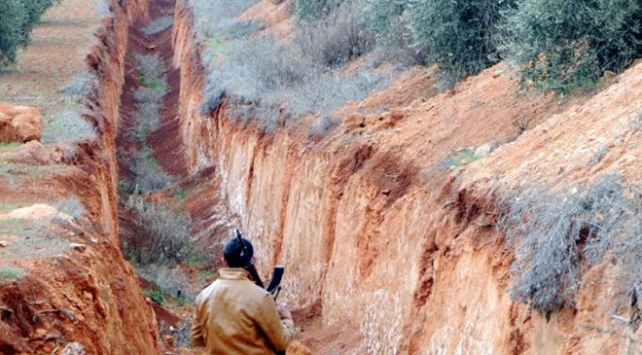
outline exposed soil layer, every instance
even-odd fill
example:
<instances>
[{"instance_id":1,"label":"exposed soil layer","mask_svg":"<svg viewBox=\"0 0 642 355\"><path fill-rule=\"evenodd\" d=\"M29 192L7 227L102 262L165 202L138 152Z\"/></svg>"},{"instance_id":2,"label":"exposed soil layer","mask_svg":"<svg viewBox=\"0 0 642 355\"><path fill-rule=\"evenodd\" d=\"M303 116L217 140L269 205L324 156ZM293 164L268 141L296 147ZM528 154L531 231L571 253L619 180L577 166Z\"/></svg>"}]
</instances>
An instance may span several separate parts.
<instances>
[{"instance_id":1,"label":"exposed soil layer","mask_svg":"<svg viewBox=\"0 0 642 355\"><path fill-rule=\"evenodd\" d=\"M627 347L626 335L632 331L609 318L607 286L600 297L594 296L596 284L609 285L607 266L597 266L588 274L597 274L579 293L580 308L553 313L550 319L511 299L508 291L513 280L509 270L515 254L495 227L499 210L495 197L519 185L547 185L552 179L567 187L614 170L635 181L637 164L631 153L639 148L638 135L630 123L641 107L635 92L640 75L636 66L612 83L607 83L593 96L557 102L552 98L521 93L508 65L502 63L459 85L453 92L440 94L433 89L430 70L417 68L385 90L339 111L343 123L325 136L309 140L307 133L315 118L295 120L268 134L251 125L238 126L228 114L236 103L230 99L209 117L199 116L203 71L195 62L195 46L189 30L189 16L179 15L175 27L176 63L181 63L181 129L191 174L214 167L227 204L248 234L255 238L263 272L275 263L285 263L288 273L282 298L311 314L321 314L321 319L298 314L304 325L323 327L304 335L303 341L318 353L329 353L338 340L317 341L338 324L357 335L348 353L596 353L616 352ZM276 17L281 8L263 1L241 18ZM360 109L377 107L379 103L391 109L381 114L362 114ZM606 145L608 153L594 165L586 163Z\"/></svg>"},{"instance_id":2,"label":"exposed soil layer","mask_svg":"<svg viewBox=\"0 0 642 355\"><path fill-rule=\"evenodd\" d=\"M47 148L48 163L8 159L15 147L0 146L0 272L0 354L57 354L69 343L78 342L91 354L152 354L166 351L189 353L190 349L172 349L172 339L160 338L158 324L175 327L191 317L188 309L166 310L145 299L141 290L155 287L138 279L119 251L117 189L119 174L129 174L129 167L116 161L116 149L136 146L123 132L133 125L134 93L140 82L132 72L134 53L159 53L167 69L168 92L164 98L160 126L148 138L156 161L176 178L169 190L147 197L177 204L192 216L196 233L190 242L215 256L231 228L239 226L255 241L260 272L265 276L274 264L285 264L287 273L280 299L289 303L302 333L290 353L346 354L493 353L618 353L637 348L640 331L612 317L633 317L631 307L613 307L618 268L606 262L584 271L576 307L545 315L512 300L508 291L514 278L509 269L516 254L496 228L499 212L497 197L512 189L541 185L567 190L617 172L626 183L640 180L640 114L642 107L642 66L636 65L591 96L560 103L549 97L521 95L507 65L500 64L461 84L452 92L437 93L429 68L412 68L388 89L337 111L342 123L322 137L307 135L316 117L294 120L268 134L252 124L239 126L227 116L235 102L229 99L209 117L198 115L204 76L188 10L170 0L111 2L113 14L102 22L85 62L101 79L99 92L88 100L88 119L95 127L100 139L73 145L73 159L65 158L58 147ZM0 94L17 103L39 106L47 115L63 107L64 97L55 93L57 83L49 77L41 81L46 99L23 97L40 85L40 76L51 74L70 53L77 53L90 42L69 41L49 59L41 53L70 34L86 34L96 15L84 18L78 0L66 0L37 32L36 41L21 56L19 68L32 68L0 77ZM11 212L38 204L51 205L75 195L86 212L72 219L53 217L43 223L7 217ZM287 39L293 26L285 5L264 0L240 17L247 19L261 18L270 26L264 31ZM151 19L174 14L174 26L152 37L139 32ZM195 289L206 285L213 276L201 277L198 269L184 265ZM69 74L82 66L82 60L74 57ZM168 195L179 188L186 192L180 200ZM128 228L127 214L120 213L121 227ZM387 108L380 114L362 114L380 107ZM45 42L48 32L55 41Z\"/></svg>"}]
</instances>

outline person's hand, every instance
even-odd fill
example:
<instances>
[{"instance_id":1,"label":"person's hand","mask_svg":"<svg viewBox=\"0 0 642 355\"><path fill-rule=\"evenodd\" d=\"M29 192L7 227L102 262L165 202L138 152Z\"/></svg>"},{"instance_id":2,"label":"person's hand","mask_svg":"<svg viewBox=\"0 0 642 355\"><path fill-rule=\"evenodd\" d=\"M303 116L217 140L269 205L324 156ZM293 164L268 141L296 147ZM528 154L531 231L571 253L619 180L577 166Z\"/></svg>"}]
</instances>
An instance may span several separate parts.
<instances>
[{"instance_id":1,"label":"person's hand","mask_svg":"<svg viewBox=\"0 0 642 355\"><path fill-rule=\"evenodd\" d=\"M282 303L277 303L277 307L278 313L281 319L292 318L291 312L288 310L286 305Z\"/></svg>"}]
</instances>

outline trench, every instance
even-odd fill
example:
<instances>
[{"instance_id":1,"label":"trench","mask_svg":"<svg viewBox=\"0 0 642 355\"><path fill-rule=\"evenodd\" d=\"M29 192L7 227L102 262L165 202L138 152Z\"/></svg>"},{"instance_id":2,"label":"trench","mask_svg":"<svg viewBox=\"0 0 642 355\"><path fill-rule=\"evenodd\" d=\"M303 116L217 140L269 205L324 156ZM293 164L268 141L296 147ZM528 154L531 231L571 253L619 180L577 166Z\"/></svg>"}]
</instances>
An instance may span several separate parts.
<instances>
[{"instance_id":1,"label":"trench","mask_svg":"<svg viewBox=\"0 0 642 355\"><path fill-rule=\"evenodd\" d=\"M181 82L180 69L171 65L174 54L172 39L174 13L176 4L174 0L152 0L149 5L149 21L138 21L130 28L125 59L125 80L120 102L120 119L116 141L119 174L118 197L119 234L124 255L133 265L144 294L154 309L164 350L190 347L189 332L192 314L189 310L198 291L211 281L217 265L206 253L193 253L189 239L198 227L198 218L192 219L182 205L189 184L179 128L178 111Z\"/></svg>"},{"instance_id":2,"label":"trench","mask_svg":"<svg viewBox=\"0 0 642 355\"><path fill-rule=\"evenodd\" d=\"M214 169L206 169L193 176L189 175L179 124L181 89L181 68L173 66L174 48L173 41L174 23L169 24L176 11L176 0L152 0L149 5L149 21L137 21L130 28L125 59L125 76L119 111L120 120L116 137L116 147L119 176L118 193L118 218L121 247L125 257L134 267L142 290L154 309L164 351L180 350L183 354L192 345L189 337L194 297L214 279L219 265L217 249L238 223L238 216L231 215L218 188L219 179ZM300 328L308 331L320 328L320 303L292 312ZM176 238L177 233L184 237Z\"/></svg>"},{"instance_id":3,"label":"trench","mask_svg":"<svg viewBox=\"0 0 642 355\"><path fill-rule=\"evenodd\" d=\"M243 226L260 247L259 260L285 263L288 268L281 298L296 304L293 320L304 332L298 339L316 354L372 353L523 353L535 348L547 353L584 352L615 341L597 339L593 328L586 328L586 319L597 326L612 324L593 317L611 311L612 290L598 282L581 290L582 308L558 313L549 319L512 300L508 292L514 255L503 239L493 239L499 212L493 185L512 181L526 166L540 173L537 163L520 164L527 156L511 152L522 148L528 155L557 140L565 144L563 130L580 133L588 126L562 126L561 120L550 128L554 137L538 132L506 147L506 157L495 154L486 162L497 165L498 181L485 181L494 175L477 164L453 174L442 171L442 157L451 167L465 163L458 157L480 143L510 139L510 119L524 116L539 122L563 110L545 102L517 98L493 69L469 81L459 93L422 102L398 113L376 117L346 116L345 129L316 147L306 140L307 122L268 134L257 134L253 127L236 125L227 101L211 118L198 115L203 77L188 12L179 0L110 0L114 16L101 28L96 46L86 60L90 70L101 78L102 89L90 106L96 113L87 117L100 132L100 142L79 146L79 167L73 175L57 177L55 185L44 176L24 184L47 186L48 191L79 193L91 211L85 231L68 237L78 243L68 254L33 263L31 259L14 262L34 273L19 282L0 284L0 353L56 353L52 340L76 340L85 344L89 353L145 354L160 353L190 353L189 332L194 295L215 279L220 244L234 226ZM73 309L79 315L77 323L51 310ZM595 281L612 272L610 268L590 271ZM638 301L631 303L632 323L637 329ZM608 103L626 101L612 92L606 95ZM3 195L17 195L13 186L0 186ZM119 239L127 264L113 241ZM615 345L602 352L617 353ZM418 169L434 165L438 171ZM48 314L36 322L37 314Z\"/></svg>"},{"instance_id":4,"label":"trench","mask_svg":"<svg viewBox=\"0 0 642 355\"><path fill-rule=\"evenodd\" d=\"M268 184L266 162L260 158L265 152L259 144L249 148L207 122L192 137L182 136L180 127L184 92L190 90L191 78L181 82L184 68L174 66L175 51L186 50L174 45L174 24L169 23L180 9L174 0L152 0L149 9L149 21L136 21L129 30L124 65L125 78L119 108L120 118L116 140L119 177L118 194L119 235L124 256L134 266L142 290L154 310L164 351L190 348L189 332L191 325L194 297L216 277L221 244L240 223L240 217L232 214L221 194L221 178L231 166L213 166L193 175L188 172L187 155L183 149L187 143L200 148L209 146L196 141L201 138L227 140L224 144L230 149L250 150L248 187L230 193L243 191L246 205L251 205L252 191ZM294 296L284 295L301 308L292 310L295 323L303 332L299 339L310 350L319 353L333 353L338 347L344 350L365 344L377 352L373 344L384 343L387 349L395 346L393 336L397 329L390 330L384 339L375 339L376 328L386 321L401 327L400 312L391 317L392 307L385 311L374 305L368 295L353 298L349 304L334 304L324 299L329 265L333 264L335 237L346 235L346 230L337 230L342 210L340 202L349 179L377 154L368 144L337 158L338 164L329 176L329 184L339 190L331 198L329 212L321 223L329 225L328 241L319 237L320 261L305 260L317 253L312 242L308 252L290 256L291 273L303 281L290 277L284 284ZM369 213L364 218L367 238L359 241L357 247L367 251L358 261L358 272L368 279L375 268L383 240L378 234L384 218L381 212L406 192L407 186L386 178L386 172L402 175L401 180L413 180L416 174L412 169L402 169L391 161L393 155L381 154L372 164L381 177L377 181L386 186L384 197L375 200ZM284 238L290 189L299 187L296 180L284 178L286 182L280 207L277 211L269 209L262 214L252 213L252 218L270 220L275 213L281 214L275 240L259 241L270 245L262 251L269 255L269 247L273 248L270 260L274 263L283 252L293 253L288 242L298 243L303 241ZM284 157L288 172L295 169L295 155L290 148L273 152L279 159L269 160L269 165L278 165ZM422 281L423 294L416 295L417 303L427 304L433 279L427 275ZM312 264L325 268L319 280L308 287L302 286L311 281ZM386 292L377 294L378 302L385 303L397 297ZM367 314L351 315L341 312L353 312L349 308L365 310ZM360 321L361 330L346 320L352 318ZM429 259L436 249L428 246L425 258ZM427 266L421 274L432 274L431 267ZM372 339L363 339L363 331ZM331 287L344 291L338 284ZM300 352L287 350L290 355ZM214 122L220 117L209 117Z\"/></svg>"}]
</instances>

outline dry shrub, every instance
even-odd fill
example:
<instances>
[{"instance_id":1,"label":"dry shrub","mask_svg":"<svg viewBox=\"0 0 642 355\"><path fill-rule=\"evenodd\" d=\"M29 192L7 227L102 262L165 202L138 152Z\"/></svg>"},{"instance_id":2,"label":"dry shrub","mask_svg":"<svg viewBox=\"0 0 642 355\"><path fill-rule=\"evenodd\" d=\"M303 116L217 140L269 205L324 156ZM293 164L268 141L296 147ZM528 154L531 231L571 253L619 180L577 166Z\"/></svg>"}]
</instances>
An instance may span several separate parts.
<instances>
[{"instance_id":1,"label":"dry shrub","mask_svg":"<svg viewBox=\"0 0 642 355\"><path fill-rule=\"evenodd\" d=\"M178 209L173 209L167 204L163 202L150 202L139 196L130 196L125 205L126 210L131 213L133 217L128 221L133 224L133 229L138 233L121 233L121 248L127 259L141 266L166 263L173 261L180 261L181 257L180 251L187 246L191 233L191 218Z\"/></svg>"},{"instance_id":2,"label":"dry shrub","mask_svg":"<svg viewBox=\"0 0 642 355\"><path fill-rule=\"evenodd\" d=\"M618 266L618 291L625 303L642 284L642 278L634 261L642 257L642 239L638 238L642 231L642 189L636 186L622 186L618 176L608 176L582 194L570 189L562 192L547 188L534 190L503 199L504 212L498 226L516 252L517 257L512 269L515 278L511 293L513 298L549 315L553 312L563 308L575 308L576 297L582 281L581 264L595 265L601 262L605 255L611 255L613 264Z\"/></svg>"}]
</instances>

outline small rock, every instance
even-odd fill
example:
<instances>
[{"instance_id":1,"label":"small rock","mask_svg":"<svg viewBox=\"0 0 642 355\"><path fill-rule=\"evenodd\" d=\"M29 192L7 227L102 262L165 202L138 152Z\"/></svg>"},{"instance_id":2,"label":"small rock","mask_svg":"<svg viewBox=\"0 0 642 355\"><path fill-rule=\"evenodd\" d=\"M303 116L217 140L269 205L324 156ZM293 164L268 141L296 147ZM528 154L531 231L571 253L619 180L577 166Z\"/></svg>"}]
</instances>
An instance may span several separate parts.
<instances>
[{"instance_id":1,"label":"small rock","mask_svg":"<svg viewBox=\"0 0 642 355\"><path fill-rule=\"evenodd\" d=\"M35 204L28 207L19 208L7 213L0 215L0 220L15 219L31 220L32 221L44 219L51 219L55 218L66 221L70 221L74 218L65 213L61 212L54 207L44 204Z\"/></svg>"},{"instance_id":2,"label":"small rock","mask_svg":"<svg viewBox=\"0 0 642 355\"><path fill-rule=\"evenodd\" d=\"M601 79L604 81L607 81L616 77L618 75L614 72L609 70L606 70L603 75Z\"/></svg>"},{"instance_id":3,"label":"small rock","mask_svg":"<svg viewBox=\"0 0 642 355\"><path fill-rule=\"evenodd\" d=\"M9 246L9 243L6 241L0 241L0 248L5 248Z\"/></svg>"},{"instance_id":4,"label":"small rock","mask_svg":"<svg viewBox=\"0 0 642 355\"><path fill-rule=\"evenodd\" d=\"M82 345L78 343L74 342L70 343L68 343L62 351L61 355L86 355L86 351Z\"/></svg>"},{"instance_id":5,"label":"small rock","mask_svg":"<svg viewBox=\"0 0 642 355\"><path fill-rule=\"evenodd\" d=\"M294 341L288 345L287 354L300 355L308 355L312 354L311 350L301 343L297 341Z\"/></svg>"},{"instance_id":6,"label":"small rock","mask_svg":"<svg viewBox=\"0 0 642 355\"><path fill-rule=\"evenodd\" d=\"M43 121L39 110L32 107L20 106L16 106L4 103L0 103L0 141L9 142L27 142L33 140L38 140L42 137Z\"/></svg>"},{"instance_id":7,"label":"small rock","mask_svg":"<svg viewBox=\"0 0 642 355\"><path fill-rule=\"evenodd\" d=\"M84 252L86 250L86 246L82 244L76 243L72 243L68 246L71 248L75 250L80 252Z\"/></svg>"},{"instance_id":8,"label":"small rock","mask_svg":"<svg viewBox=\"0 0 642 355\"><path fill-rule=\"evenodd\" d=\"M60 148L55 147L47 147L35 140L24 144L15 150L3 153L4 159L8 162L20 164L39 165L49 165L62 160L62 153Z\"/></svg>"},{"instance_id":9,"label":"small rock","mask_svg":"<svg viewBox=\"0 0 642 355\"><path fill-rule=\"evenodd\" d=\"M484 144L476 149L474 154L479 157L484 157L488 155L489 155L492 150L492 148L490 144Z\"/></svg>"}]
</instances>

